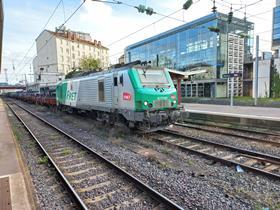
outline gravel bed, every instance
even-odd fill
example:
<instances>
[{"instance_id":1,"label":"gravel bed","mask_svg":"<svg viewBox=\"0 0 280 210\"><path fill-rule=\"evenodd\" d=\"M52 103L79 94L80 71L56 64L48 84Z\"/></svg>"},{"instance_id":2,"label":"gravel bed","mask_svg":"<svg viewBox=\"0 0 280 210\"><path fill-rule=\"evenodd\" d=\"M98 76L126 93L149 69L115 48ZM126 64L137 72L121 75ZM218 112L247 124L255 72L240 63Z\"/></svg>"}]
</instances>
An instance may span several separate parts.
<instances>
[{"instance_id":1,"label":"gravel bed","mask_svg":"<svg viewBox=\"0 0 280 210\"><path fill-rule=\"evenodd\" d=\"M225 144L243 149L251 150L257 152L273 155L280 157L280 148L269 144L267 144L260 142L251 140L247 140L243 138L234 137L221 134L212 133L208 131L203 131L195 129L190 128L186 128L179 126L174 126L170 129L177 131L191 137L204 139L219 143Z\"/></svg>"},{"instance_id":2,"label":"gravel bed","mask_svg":"<svg viewBox=\"0 0 280 210\"><path fill-rule=\"evenodd\" d=\"M146 137L140 138L131 133L127 129L121 128L110 128L90 119L83 117L70 115L59 112L54 113L43 107L38 107L24 104L31 110L37 110L37 114L74 136L93 149L104 155L109 159L128 171L132 174L180 205L187 209L260 209L263 207L269 207L276 210L280 205L280 182L271 180L267 178L249 173L237 173L234 168L227 167L220 164L186 152L182 152L175 149L171 149L166 146L147 141Z\"/></svg>"},{"instance_id":3,"label":"gravel bed","mask_svg":"<svg viewBox=\"0 0 280 210\"><path fill-rule=\"evenodd\" d=\"M79 195L86 203L90 202L93 209L102 209L112 207L119 204L126 203L125 201L132 199L141 194L148 194L138 188L136 184L127 179L127 177L119 173L110 166L96 156L87 153L84 149L62 134L57 134L57 139L50 139L48 134L55 133L59 133L51 127L45 126L44 123L28 114L19 108L17 108L15 112L20 113L21 118L26 122L34 134L56 163L64 173L65 176L77 180L102 174L106 172L115 175L115 181L111 180L108 182L93 186L87 186L84 188L77 188L75 189ZM82 152L81 156L84 160L91 157L95 162L94 166L90 161L85 161L85 168L77 167L70 167L73 165L66 165L66 169L59 166L61 161L69 163L73 160L73 154ZM56 148L56 143L61 146L64 144L64 149L61 148L61 153L57 153L57 150L54 151L51 149ZM142 208L146 208L147 206L154 205L159 202L153 200L152 203L147 202ZM80 187L77 183L76 186ZM99 173L95 172L99 171Z\"/></svg>"},{"instance_id":4,"label":"gravel bed","mask_svg":"<svg viewBox=\"0 0 280 210\"><path fill-rule=\"evenodd\" d=\"M32 184L34 188L35 198L36 205L41 209L76 209L75 202L63 184L59 176L53 166L49 163L41 164L38 163L39 159L44 157L42 152L35 141L30 136L23 126L11 112L7 107L8 115L11 124L19 146L23 155L23 160L26 164L31 178Z\"/></svg>"}]
</instances>

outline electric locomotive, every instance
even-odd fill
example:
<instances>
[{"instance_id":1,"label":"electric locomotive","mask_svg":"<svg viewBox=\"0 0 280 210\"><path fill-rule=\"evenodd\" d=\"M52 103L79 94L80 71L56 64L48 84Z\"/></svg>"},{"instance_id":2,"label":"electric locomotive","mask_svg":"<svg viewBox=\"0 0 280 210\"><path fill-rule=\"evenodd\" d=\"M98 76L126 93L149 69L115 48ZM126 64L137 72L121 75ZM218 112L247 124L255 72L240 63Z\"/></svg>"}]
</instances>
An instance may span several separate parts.
<instances>
[{"instance_id":1,"label":"electric locomotive","mask_svg":"<svg viewBox=\"0 0 280 210\"><path fill-rule=\"evenodd\" d=\"M106 71L91 74L87 76L63 80L56 86L56 99L58 108L70 111L84 111L89 112L97 117L97 119L110 123L121 122L127 123L129 127L133 127L144 130L168 125L176 121L180 115L180 111L178 107L178 101L177 92L167 69L140 65L129 65Z\"/></svg>"}]
</instances>

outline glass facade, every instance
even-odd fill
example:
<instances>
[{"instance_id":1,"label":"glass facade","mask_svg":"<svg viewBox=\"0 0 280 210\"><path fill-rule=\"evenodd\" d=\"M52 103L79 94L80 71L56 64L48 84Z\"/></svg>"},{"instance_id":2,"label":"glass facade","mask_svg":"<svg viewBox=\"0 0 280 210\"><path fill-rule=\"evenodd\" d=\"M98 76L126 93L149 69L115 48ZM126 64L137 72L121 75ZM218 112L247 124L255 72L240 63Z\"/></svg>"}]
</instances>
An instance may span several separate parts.
<instances>
[{"instance_id":1,"label":"glass facade","mask_svg":"<svg viewBox=\"0 0 280 210\"><path fill-rule=\"evenodd\" d=\"M244 53L248 57L252 55L253 39L252 41L253 23L245 21L240 19L234 18L231 24L227 24L227 15L220 13L214 13L209 15L153 37L147 39L129 46L125 50L125 62L127 63L138 60L145 61L151 61L153 66L161 66L182 71L206 70L206 73L197 75L193 77L193 80L202 80L210 82L217 82L216 79L222 79L222 74L227 73L227 48L227 33L239 34L246 37ZM220 29L219 33L210 31L209 28Z\"/></svg>"},{"instance_id":2,"label":"glass facade","mask_svg":"<svg viewBox=\"0 0 280 210\"><path fill-rule=\"evenodd\" d=\"M280 6L276 7L275 6L273 13L273 30L272 39L273 41L272 46L273 50L276 50L280 48Z\"/></svg>"},{"instance_id":3,"label":"glass facade","mask_svg":"<svg viewBox=\"0 0 280 210\"><path fill-rule=\"evenodd\" d=\"M190 30L185 30L160 38L156 40L130 49L129 46L126 50L126 61L131 62L136 60L147 61L151 61L153 66L166 66L164 67L180 70L189 70L199 68L202 66L209 69L211 73L206 77L211 78L215 78L214 70L216 65L217 55L217 48L213 46L217 46L217 35L214 33L209 31L208 27L215 25L217 25L217 20L213 20Z\"/></svg>"}]
</instances>

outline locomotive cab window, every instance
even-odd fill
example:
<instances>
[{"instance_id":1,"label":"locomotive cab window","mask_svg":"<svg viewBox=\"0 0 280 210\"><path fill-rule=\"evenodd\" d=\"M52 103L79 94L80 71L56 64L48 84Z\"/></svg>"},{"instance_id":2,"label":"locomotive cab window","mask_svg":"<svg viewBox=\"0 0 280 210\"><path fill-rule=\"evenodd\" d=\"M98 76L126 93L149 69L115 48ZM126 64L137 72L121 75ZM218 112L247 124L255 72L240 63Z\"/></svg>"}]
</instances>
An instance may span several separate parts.
<instances>
[{"instance_id":1,"label":"locomotive cab window","mask_svg":"<svg viewBox=\"0 0 280 210\"><path fill-rule=\"evenodd\" d=\"M104 84L104 80L100 80L99 82L98 80L98 88L99 100L100 102L104 102L105 100Z\"/></svg>"},{"instance_id":2,"label":"locomotive cab window","mask_svg":"<svg viewBox=\"0 0 280 210\"><path fill-rule=\"evenodd\" d=\"M169 85L169 83L165 73L163 70L157 70L147 69L149 70L137 69L140 80L142 84L142 85L149 86L164 86Z\"/></svg>"}]
</instances>

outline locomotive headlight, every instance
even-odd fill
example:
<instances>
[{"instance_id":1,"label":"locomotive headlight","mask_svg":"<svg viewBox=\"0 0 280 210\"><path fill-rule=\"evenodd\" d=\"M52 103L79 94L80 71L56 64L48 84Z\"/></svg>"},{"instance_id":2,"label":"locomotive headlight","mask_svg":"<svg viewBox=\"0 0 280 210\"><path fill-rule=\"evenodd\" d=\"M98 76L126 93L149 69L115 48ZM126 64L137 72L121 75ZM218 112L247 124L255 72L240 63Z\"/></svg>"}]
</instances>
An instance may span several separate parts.
<instances>
[{"instance_id":1,"label":"locomotive headlight","mask_svg":"<svg viewBox=\"0 0 280 210\"><path fill-rule=\"evenodd\" d=\"M144 105L147 106L148 104L147 100L146 102L145 100Z\"/></svg>"},{"instance_id":2,"label":"locomotive headlight","mask_svg":"<svg viewBox=\"0 0 280 210\"><path fill-rule=\"evenodd\" d=\"M176 104L176 101L173 101L174 104Z\"/></svg>"}]
</instances>

